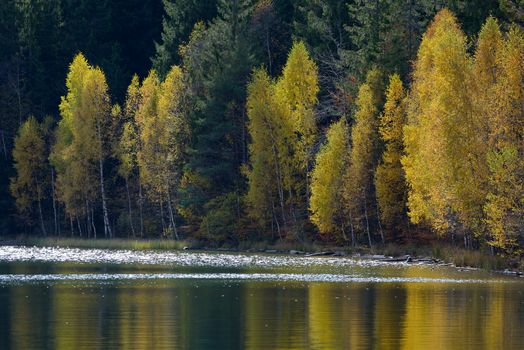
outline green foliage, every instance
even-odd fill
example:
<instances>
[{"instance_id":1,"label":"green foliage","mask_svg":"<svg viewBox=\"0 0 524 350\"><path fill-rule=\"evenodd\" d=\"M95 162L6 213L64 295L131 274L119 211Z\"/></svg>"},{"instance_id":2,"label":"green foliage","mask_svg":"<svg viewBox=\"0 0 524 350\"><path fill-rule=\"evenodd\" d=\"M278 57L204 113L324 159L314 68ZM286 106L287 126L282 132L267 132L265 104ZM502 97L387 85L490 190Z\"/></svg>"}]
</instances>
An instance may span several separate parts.
<instances>
[{"instance_id":1,"label":"green foliage","mask_svg":"<svg viewBox=\"0 0 524 350\"><path fill-rule=\"evenodd\" d=\"M199 21L208 22L216 16L218 0L205 1L193 0L174 0L162 0L165 14L163 18L162 25L161 43L155 43L156 50L156 54L153 60L153 66L160 75L162 77L166 75L172 65L180 63L179 52L179 46L187 42L194 25Z\"/></svg>"},{"instance_id":2,"label":"green foliage","mask_svg":"<svg viewBox=\"0 0 524 350\"><path fill-rule=\"evenodd\" d=\"M94 237L101 224L107 237L112 237L111 223L115 223L121 235L134 234L139 221L141 235L178 235L177 222L182 222L182 233L198 233L208 241L237 242L240 232L258 231L259 237L273 237L301 240L314 231L309 219L325 237L346 240L346 232L366 233L370 246L376 233L387 232L387 238L401 238L401 230L406 229L406 209L415 227L411 232L429 229L436 233L463 236L466 247L488 242L501 253L515 255L522 253L524 123L522 116L524 57L521 0L487 0L482 5L470 0L383 0L371 1L267 0L165 1L152 0L6 0L0 3L0 211L11 218L15 203L27 223L40 221L41 231L52 221L43 214L54 212L55 234L65 227L72 234ZM102 68L90 65L82 54L75 56L67 74L65 91L62 83L68 61L81 50ZM54 132L52 119L40 123L30 115L57 114L61 115ZM154 68L141 83L138 76L146 76L152 54ZM328 130L324 146L319 141L319 130ZM9 187L16 201L4 199ZM386 95L385 75L391 75ZM12 224L2 219L0 230ZM138 73L124 91L133 71ZM108 84L113 90L112 106Z\"/></svg>"},{"instance_id":3,"label":"green foliage","mask_svg":"<svg viewBox=\"0 0 524 350\"><path fill-rule=\"evenodd\" d=\"M181 204L192 208L191 212L206 213L205 203L218 196L232 192L240 193L244 186L240 170L241 165L247 161L245 122L246 85L254 63L251 53L251 44L246 34L253 5L251 1L244 0L232 2L222 0L219 5L219 16L206 28L200 23L195 27L188 45L183 48L185 70L187 74L189 94L188 98L192 135L187 171L194 174L187 179L200 179L197 183L186 183L182 191Z\"/></svg>"},{"instance_id":4,"label":"green foliage","mask_svg":"<svg viewBox=\"0 0 524 350\"><path fill-rule=\"evenodd\" d=\"M200 225L200 234L208 240L212 242L223 243L231 237L234 237L233 233L238 232L239 209L241 204L239 198L236 193L229 193L215 198L206 203L205 207L206 213Z\"/></svg>"}]
</instances>

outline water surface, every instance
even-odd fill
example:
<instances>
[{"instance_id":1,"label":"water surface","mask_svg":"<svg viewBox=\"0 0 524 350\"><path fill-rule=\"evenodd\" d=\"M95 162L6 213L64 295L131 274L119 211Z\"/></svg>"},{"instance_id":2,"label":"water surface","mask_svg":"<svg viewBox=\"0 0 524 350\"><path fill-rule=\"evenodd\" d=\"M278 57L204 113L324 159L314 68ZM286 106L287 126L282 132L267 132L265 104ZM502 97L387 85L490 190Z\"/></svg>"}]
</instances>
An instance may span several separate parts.
<instances>
[{"instance_id":1,"label":"water surface","mask_svg":"<svg viewBox=\"0 0 524 350\"><path fill-rule=\"evenodd\" d=\"M0 349L151 349L178 348L217 349L221 348L246 349L479 349L524 349L524 280L478 271L461 271L452 267L385 263L345 258L314 258L248 254L221 254L177 252L146 252L40 248L0 247Z\"/></svg>"}]
</instances>

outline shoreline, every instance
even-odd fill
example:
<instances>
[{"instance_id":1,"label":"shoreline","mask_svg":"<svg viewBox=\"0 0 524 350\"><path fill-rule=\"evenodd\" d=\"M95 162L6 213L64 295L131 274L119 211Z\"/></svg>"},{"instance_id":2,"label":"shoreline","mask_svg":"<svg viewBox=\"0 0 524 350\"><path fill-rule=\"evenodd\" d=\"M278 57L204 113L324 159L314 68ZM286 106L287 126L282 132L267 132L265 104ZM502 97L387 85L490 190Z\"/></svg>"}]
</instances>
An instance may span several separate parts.
<instances>
[{"instance_id":1,"label":"shoreline","mask_svg":"<svg viewBox=\"0 0 524 350\"><path fill-rule=\"evenodd\" d=\"M298 244L277 242L272 244L265 242L243 242L237 247L214 247L202 245L202 242L166 239L87 239L56 237L0 237L0 246L28 246L91 249L101 249L150 251L163 251L168 250L192 252L239 253L274 254L290 256L302 256L307 257L324 256L370 260L389 263L402 263L444 266L451 266L461 269L478 269L501 274L524 277L522 259L517 266L511 266L503 257L489 255L484 252L468 250L444 243L423 246L387 244L383 246L378 244L371 249L363 246L353 247L349 246L343 247L316 243Z\"/></svg>"}]
</instances>

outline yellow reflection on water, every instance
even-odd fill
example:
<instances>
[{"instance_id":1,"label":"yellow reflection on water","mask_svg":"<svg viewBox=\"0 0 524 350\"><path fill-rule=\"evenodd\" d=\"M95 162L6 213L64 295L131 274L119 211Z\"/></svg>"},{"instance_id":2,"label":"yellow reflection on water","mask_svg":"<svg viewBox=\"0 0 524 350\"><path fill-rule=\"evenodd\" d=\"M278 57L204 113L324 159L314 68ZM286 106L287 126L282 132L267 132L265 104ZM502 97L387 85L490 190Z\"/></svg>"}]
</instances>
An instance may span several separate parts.
<instances>
[{"instance_id":1,"label":"yellow reflection on water","mask_svg":"<svg viewBox=\"0 0 524 350\"><path fill-rule=\"evenodd\" d=\"M464 283L320 283L249 281L235 283L180 281L158 282L133 281L120 284L98 284L74 285L66 283L16 285L0 288L0 321L8 331L0 334L8 334L5 348L20 349L44 348L65 349L161 349L184 348L215 349L224 348L267 349L460 349L524 349L524 310L523 283ZM421 272L415 268L385 272L396 276L417 277ZM427 277L443 278L442 271L425 271Z\"/></svg>"}]
</instances>

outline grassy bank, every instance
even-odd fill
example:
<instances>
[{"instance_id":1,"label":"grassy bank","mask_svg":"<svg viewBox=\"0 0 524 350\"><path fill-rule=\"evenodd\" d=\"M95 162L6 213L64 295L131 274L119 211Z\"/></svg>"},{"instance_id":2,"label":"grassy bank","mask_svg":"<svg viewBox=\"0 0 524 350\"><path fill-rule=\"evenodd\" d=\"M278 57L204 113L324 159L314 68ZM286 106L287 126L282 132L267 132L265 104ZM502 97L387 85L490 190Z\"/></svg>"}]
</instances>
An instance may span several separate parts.
<instances>
[{"instance_id":1,"label":"grassy bank","mask_svg":"<svg viewBox=\"0 0 524 350\"><path fill-rule=\"evenodd\" d=\"M180 250L189 245L187 241L177 241L169 239L97 239L62 238L54 237L38 238L40 237L18 237L13 240L9 240L9 242L13 242L19 245L49 247L63 247L74 248L97 249L114 249L137 250Z\"/></svg>"},{"instance_id":2,"label":"grassy bank","mask_svg":"<svg viewBox=\"0 0 524 350\"><path fill-rule=\"evenodd\" d=\"M308 242L304 243L292 242L277 242L273 243L256 241L245 241L234 247L229 246L216 248L207 247L200 242L186 240L178 241L170 239L83 239L76 238L40 237L29 237L20 236L0 241L0 245L10 244L31 246L103 249L148 250L182 250L186 247L196 248L204 250L234 250L242 252L265 252L288 253L293 250L299 252L310 253L326 251L338 251L350 256L374 254L397 257L407 255L414 257L425 257L437 259L461 267L471 267L489 270L498 270L511 269L524 270L524 261L512 260L491 254L489 250L469 250L446 243L436 242L429 244L416 244L410 243L403 245L394 244L376 245L371 249L364 246L355 247L347 246L343 247L320 243Z\"/></svg>"},{"instance_id":3,"label":"grassy bank","mask_svg":"<svg viewBox=\"0 0 524 350\"><path fill-rule=\"evenodd\" d=\"M436 242L428 245L413 245L415 244L400 245L390 244L382 247L378 246L375 250L387 256L393 256L408 255L418 257L428 257L440 260L446 263L450 263L458 267L469 267L480 268L488 270L501 270L513 268L523 270L522 261L512 260L496 255L492 255L488 249L474 250L468 250L461 247L451 245L447 243Z\"/></svg>"}]
</instances>

